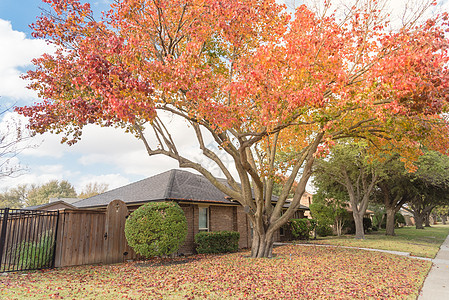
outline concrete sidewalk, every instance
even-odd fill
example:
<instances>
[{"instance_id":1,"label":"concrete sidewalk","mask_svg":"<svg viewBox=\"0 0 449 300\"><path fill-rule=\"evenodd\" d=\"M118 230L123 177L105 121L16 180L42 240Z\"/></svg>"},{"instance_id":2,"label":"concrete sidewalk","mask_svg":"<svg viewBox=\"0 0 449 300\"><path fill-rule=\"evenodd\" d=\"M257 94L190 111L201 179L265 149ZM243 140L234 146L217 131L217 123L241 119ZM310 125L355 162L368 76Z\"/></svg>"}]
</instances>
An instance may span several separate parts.
<instances>
[{"instance_id":1,"label":"concrete sidewalk","mask_svg":"<svg viewBox=\"0 0 449 300\"><path fill-rule=\"evenodd\" d=\"M449 235L441 246L439 251L436 256L432 261L433 265L430 272L425 280L424 284L419 296L418 295L418 300L444 300L449 299Z\"/></svg>"}]
</instances>

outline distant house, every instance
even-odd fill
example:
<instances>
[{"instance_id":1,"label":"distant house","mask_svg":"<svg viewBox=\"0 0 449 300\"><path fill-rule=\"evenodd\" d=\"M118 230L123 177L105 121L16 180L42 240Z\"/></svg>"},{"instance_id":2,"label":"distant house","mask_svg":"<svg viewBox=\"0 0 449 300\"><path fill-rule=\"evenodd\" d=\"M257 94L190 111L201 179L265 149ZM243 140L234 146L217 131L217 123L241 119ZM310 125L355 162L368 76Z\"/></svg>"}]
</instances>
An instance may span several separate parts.
<instances>
[{"instance_id":1,"label":"distant house","mask_svg":"<svg viewBox=\"0 0 449 300\"><path fill-rule=\"evenodd\" d=\"M64 201L66 203L71 204L75 202L77 202L81 200L80 198L72 198L58 197L54 197L56 198L51 198L49 199L49 203L54 202L60 201Z\"/></svg>"},{"instance_id":2,"label":"distant house","mask_svg":"<svg viewBox=\"0 0 449 300\"><path fill-rule=\"evenodd\" d=\"M51 202L39 205L25 207L24 209L29 210L41 210L52 211L62 209L77 209L77 207L69 203L62 200L56 200ZM76 198L78 202L80 200Z\"/></svg>"},{"instance_id":3,"label":"distant house","mask_svg":"<svg viewBox=\"0 0 449 300\"><path fill-rule=\"evenodd\" d=\"M182 170L174 169L137 182L73 203L78 209L105 209L110 202L117 199L123 201L131 212L146 203L156 201L176 201L183 210L187 219L188 232L185 244L178 251L185 254L193 253L195 248L194 239L195 234L201 231L218 231L227 230L238 231L240 235L239 248L251 247L252 231L250 221L241 205L227 196L210 183L204 176L195 174ZM282 228L275 237L276 242L292 238L291 234ZM295 217L303 217L308 207L301 206ZM288 208L289 203L284 207ZM273 201L278 200L273 197Z\"/></svg>"},{"instance_id":4,"label":"distant house","mask_svg":"<svg viewBox=\"0 0 449 300\"><path fill-rule=\"evenodd\" d=\"M368 218L372 219L373 214L374 216L374 211L367 209L366 210L364 214L364 218ZM345 208L348 212L349 214L350 212L350 217L354 218L353 217L353 212L351 203L348 202L346 208Z\"/></svg>"},{"instance_id":5,"label":"distant house","mask_svg":"<svg viewBox=\"0 0 449 300\"><path fill-rule=\"evenodd\" d=\"M313 195L310 193L306 191L303 195L300 201L301 204L308 207L313 203ZM364 215L364 217L368 218L372 218L373 214L374 216L374 211L367 209ZM346 205L345 209L349 212L348 213L352 215L353 212L351 204L348 202ZM310 212L311 211L307 211L306 213L305 211L305 216L310 217L311 217Z\"/></svg>"},{"instance_id":6,"label":"distant house","mask_svg":"<svg viewBox=\"0 0 449 300\"><path fill-rule=\"evenodd\" d=\"M413 226L415 225L414 214L402 208L399 211L399 213L403 215L406 223L405 225L408 226Z\"/></svg>"},{"instance_id":7,"label":"distant house","mask_svg":"<svg viewBox=\"0 0 449 300\"><path fill-rule=\"evenodd\" d=\"M309 193L310 192L305 191L300 200L300 204L304 206L305 207L310 207L313 201L313 194ZM310 210L308 210L305 212L305 216L309 218L312 218L310 212Z\"/></svg>"}]
</instances>

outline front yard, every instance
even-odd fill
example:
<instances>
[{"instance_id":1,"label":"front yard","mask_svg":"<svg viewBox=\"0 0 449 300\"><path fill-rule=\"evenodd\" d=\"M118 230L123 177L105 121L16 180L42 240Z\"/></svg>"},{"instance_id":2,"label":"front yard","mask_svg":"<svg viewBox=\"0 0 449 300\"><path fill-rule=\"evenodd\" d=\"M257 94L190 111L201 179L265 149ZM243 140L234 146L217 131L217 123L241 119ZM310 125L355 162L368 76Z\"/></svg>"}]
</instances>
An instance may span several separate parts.
<instances>
[{"instance_id":1,"label":"front yard","mask_svg":"<svg viewBox=\"0 0 449 300\"><path fill-rule=\"evenodd\" d=\"M345 235L340 237L334 236L319 238L316 240L309 240L310 243L357 247L378 249L408 252L412 255L421 257L434 258L438 251L441 245L449 234L449 225L433 225L424 229L415 229L415 227L410 227L396 228L395 230L396 236L385 236L385 230L381 230L367 234L365 236L365 240L356 240L353 235Z\"/></svg>"},{"instance_id":2,"label":"front yard","mask_svg":"<svg viewBox=\"0 0 449 300\"><path fill-rule=\"evenodd\" d=\"M143 262L135 262L105 266L88 266L65 268L27 273L4 274L0 279L0 299L46 299L50 298L63 299L114 299L121 298L144 299L327 299L376 299L380 298L415 299L432 263L427 261L354 249L289 245L275 248L275 257L271 259L252 259L247 257L248 252L211 256L200 255L170 260L155 259Z\"/></svg>"}]
</instances>

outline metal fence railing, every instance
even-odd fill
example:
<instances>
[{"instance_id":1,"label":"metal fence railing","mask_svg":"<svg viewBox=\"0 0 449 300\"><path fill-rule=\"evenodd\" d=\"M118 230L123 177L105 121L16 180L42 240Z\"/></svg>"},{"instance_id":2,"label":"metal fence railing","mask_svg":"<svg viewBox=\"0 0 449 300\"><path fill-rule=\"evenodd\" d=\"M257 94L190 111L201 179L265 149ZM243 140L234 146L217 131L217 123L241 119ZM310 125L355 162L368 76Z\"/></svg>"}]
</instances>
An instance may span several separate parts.
<instances>
[{"instance_id":1,"label":"metal fence railing","mask_svg":"<svg viewBox=\"0 0 449 300\"><path fill-rule=\"evenodd\" d=\"M5 208L0 210L0 272L5 272L49 268L54 267L55 252L59 215L59 211L49 211L27 210Z\"/></svg>"}]
</instances>

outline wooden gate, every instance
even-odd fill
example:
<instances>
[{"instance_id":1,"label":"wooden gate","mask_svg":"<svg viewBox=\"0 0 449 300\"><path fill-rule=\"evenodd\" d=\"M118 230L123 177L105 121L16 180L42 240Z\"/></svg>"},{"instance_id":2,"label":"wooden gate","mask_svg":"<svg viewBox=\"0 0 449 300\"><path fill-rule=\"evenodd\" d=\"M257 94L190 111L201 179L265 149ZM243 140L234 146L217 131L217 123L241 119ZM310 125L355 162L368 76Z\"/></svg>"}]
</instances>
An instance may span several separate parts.
<instances>
[{"instance_id":1,"label":"wooden gate","mask_svg":"<svg viewBox=\"0 0 449 300\"><path fill-rule=\"evenodd\" d=\"M118 200L114 200L108 206L106 210L76 210L66 209L60 213L60 218L56 249L56 255L55 266L60 267L78 265L102 263L109 264L123 262L130 259L135 259L139 256L128 246L124 233L125 220L129 213L124 201Z\"/></svg>"},{"instance_id":2,"label":"wooden gate","mask_svg":"<svg viewBox=\"0 0 449 300\"><path fill-rule=\"evenodd\" d=\"M125 223L126 219L129 214L126 204L120 200L114 200L108 204L106 212L105 233L104 235L105 241L104 253L105 263L109 264L113 263L124 262L125 258L128 253L128 246L126 240L124 231Z\"/></svg>"}]
</instances>

